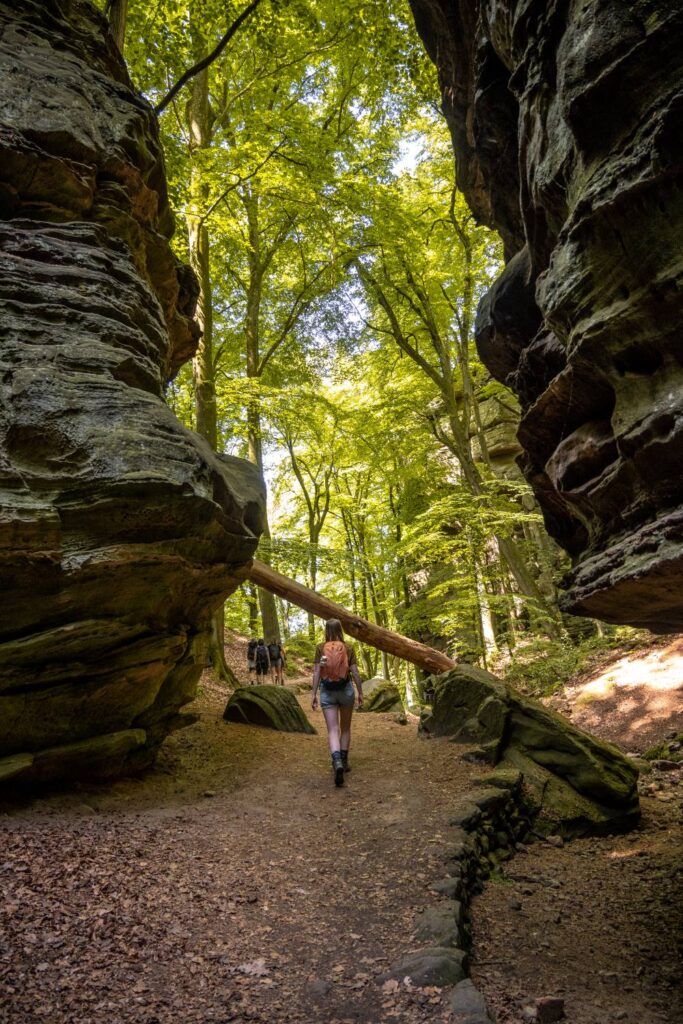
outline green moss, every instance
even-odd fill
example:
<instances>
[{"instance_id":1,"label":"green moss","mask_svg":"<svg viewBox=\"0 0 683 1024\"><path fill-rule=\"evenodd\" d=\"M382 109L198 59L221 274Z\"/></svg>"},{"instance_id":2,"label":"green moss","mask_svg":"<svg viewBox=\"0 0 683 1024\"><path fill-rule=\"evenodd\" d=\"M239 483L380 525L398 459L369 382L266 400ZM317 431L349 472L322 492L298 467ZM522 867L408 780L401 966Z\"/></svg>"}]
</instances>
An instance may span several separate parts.
<instances>
[{"instance_id":1,"label":"green moss","mask_svg":"<svg viewBox=\"0 0 683 1024\"><path fill-rule=\"evenodd\" d=\"M663 742L651 748L643 754L643 758L648 761L661 760L669 760L677 762L683 761L683 732L679 732L674 738ZM671 747L677 744L682 744L682 749L671 750Z\"/></svg>"}]
</instances>

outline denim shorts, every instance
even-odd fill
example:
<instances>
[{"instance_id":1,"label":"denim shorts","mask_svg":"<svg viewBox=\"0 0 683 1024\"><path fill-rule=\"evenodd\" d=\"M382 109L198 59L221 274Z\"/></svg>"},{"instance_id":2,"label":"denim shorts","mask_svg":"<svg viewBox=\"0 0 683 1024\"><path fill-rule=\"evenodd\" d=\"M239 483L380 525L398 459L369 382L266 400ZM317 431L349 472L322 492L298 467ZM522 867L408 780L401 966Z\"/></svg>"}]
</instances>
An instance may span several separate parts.
<instances>
[{"instance_id":1,"label":"denim shorts","mask_svg":"<svg viewBox=\"0 0 683 1024\"><path fill-rule=\"evenodd\" d=\"M320 705L321 709L333 708L337 706L353 708L355 701L354 687L352 682L348 681L344 687L337 689L330 688L322 681L320 691Z\"/></svg>"}]
</instances>

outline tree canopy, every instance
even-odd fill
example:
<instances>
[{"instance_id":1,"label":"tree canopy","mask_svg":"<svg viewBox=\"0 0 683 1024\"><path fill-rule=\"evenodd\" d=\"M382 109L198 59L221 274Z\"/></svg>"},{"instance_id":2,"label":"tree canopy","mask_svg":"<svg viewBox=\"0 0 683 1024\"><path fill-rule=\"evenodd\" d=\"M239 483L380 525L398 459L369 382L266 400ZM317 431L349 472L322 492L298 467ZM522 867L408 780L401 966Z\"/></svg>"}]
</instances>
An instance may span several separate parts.
<instances>
[{"instance_id":1,"label":"tree canopy","mask_svg":"<svg viewBox=\"0 0 683 1024\"><path fill-rule=\"evenodd\" d=\"M269 520L259 557L371 619L485 665L502 658L530 633L561 640L564 631L553 596L558 554L544 534L534 501L515 464L517 408L511 393L490 379L477 355L472 332L477 302L500 268L500 239L475 222L456 186L450 137L435 103L436 82L403 0L303 0L226 6L213 0L161 0L150 7L128 5L124 50L135 84L159 111L172 200L179 215L175 246L197 271L201 288L199 317L204 334L196 358L169 387L168 399L178 415L218 449L250 458L263 471L269 487ZM226 620L233 628L281 635L304 649L314 636L314 619L264 595L248 585L226 606ZM377 670L374 653L365 651L367 672Z\"/></svg>"}]
</instances>

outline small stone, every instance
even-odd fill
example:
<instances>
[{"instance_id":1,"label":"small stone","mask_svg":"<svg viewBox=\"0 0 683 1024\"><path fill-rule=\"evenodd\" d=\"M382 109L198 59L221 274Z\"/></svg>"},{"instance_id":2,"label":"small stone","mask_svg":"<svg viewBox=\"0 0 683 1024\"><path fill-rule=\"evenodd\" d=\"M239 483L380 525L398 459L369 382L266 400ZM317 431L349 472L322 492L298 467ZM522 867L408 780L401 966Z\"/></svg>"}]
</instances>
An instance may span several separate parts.
<instances>
[{"instance_id":1,"label":"small stone","mask_svg":"<svg viewBox=\"0 0 683 1024\"><path fill-rule=\"evenodd\" d=\"M442 905L437 907L429 907L422 911L418 916L415 923L415 935L418 940L425 941L430 941L436 946L451 947L460 945L460 932L456 918L450 905Z\"/></svg>"},{"instance_id":2,"label":"small stone","mask_svg":"<svg viewBox=\"0 0 683 1024\"><path fill-rule=\"evenodd\" d=\"M666 759L658 759L651 762L652 766L657 770L664 771L677 771L683 767L683 762L679 762Z\"/></svg>"},{"instance_id":3,"label":"small stone","mask_svg":"<svg viewBox=\"0 0 683 1024\"><path fill-rule=\"evenodd\" d=\"M467 963L467 956L465 952L457 948L428 947L410 954L377 978L379 985L390 979L396 979L402 982L408 976L416 987L434 986L444 987L457 984L465 978Z\"/></svg>"},{"instance_id":4,"label":"small stone","mask_svg":"<svg viewBox=\"0 0 683 1024\"><path fill-rule=\"evenodd\" d=\"M537 1014L536 1007L529 1005L525 1005L522 1009L522 1020L527 1024L531 1024L531 1022L535 1022L537 1019Z\"/></svg>"},{"instance_id":5,"label":"small stone","mask_svg":"<svg viewBox=\"0 0 683 1024\"><path fill-rule=\"evenodd\" d=\"M332 988L332 983L323 979L315 979L306 985L306 991L310 998L323 998L328 995Z\"/></svg>"},{"instance_id":6,"label":"small stone","mask_svg":"<svg viewBox=\"0 0 683 1024\"><path fill-rule=\"evenodd\" d=\"M624 1010L619 1010L614 1013L614 1020L623 1020L627 1019L627 1012Z\"/></svg>"},{"instance_id":7,"label":"small stone","mask_svg":"<svg viewBox=\"0 0 683 1024\"><path fill-rule=\"evenodd\" d=\"M522 911L522 903L517 899L512 898L508 902L508 906L510 910L517 911Z\"/></svg>"},{"instance_id":8,"label":"small stone","mask_svg":"<svg viewBox=\"0 0 683 1024\"><path fill-rule=\"evenodd\" d=\"M212 798L216 796L216 791L212 790L208 789L210 790L205 790L202 795L206 798Z\"/></svg>"},{"instance_id":9,"label":"small stone","mask_svg":"<svg viewBox=\"0 0 683 1024\"><path fill-rule=\"evenodd\" d=\"M450 825L463 828L468 831L478 824L482 817L482 813L478 806L473 803L465 801L456 808L449 822Z\"/></svg>"},{"instance_id":10,"label":"small stone","mask_svg":"<svg viewBox=\"0 0 683 1024\"><path fill-rule=\"evenodd\" d=\"M537 1024L553 1024L561 1019L565 1016L564 1009L564 999L557 997L545 996L536 999L536 1018Z\"/></svg>"},{"instance_id":11,"label":"small stone","mask_svg":"<svg viewBox=\"0 0 683 1024\"><path fill-rule=\"evenodd\" d=\"M449 1001L451 1010L455 1016L455 1020L459 1021L486 1018L486 1005L483 997L470 979L465 979L457 984L450 994Z\"/></svg>"},{"instance_id":12,"label":"small stone","mask_svg":"<svg viewBox=\"0 0 683 1024\"><path fill-rule=\"evenodd\" d=\"M562 837L558 835L550 835L546 837L546 842L550 845L556 848L562 848L564 845L564 841Z\"/></svg>"},{"instance_id":13,"label":"small stone","mask_svg":"<svg viewBox=\"0 0 683 1024\"><path fill-rule=\"evenodd\" d=\"M460 893L462 886L461 879L454 877L449 877L440 880L432 884L430 888L434 891L449 898L455 899Z\"/></svg>"}]
</instances>

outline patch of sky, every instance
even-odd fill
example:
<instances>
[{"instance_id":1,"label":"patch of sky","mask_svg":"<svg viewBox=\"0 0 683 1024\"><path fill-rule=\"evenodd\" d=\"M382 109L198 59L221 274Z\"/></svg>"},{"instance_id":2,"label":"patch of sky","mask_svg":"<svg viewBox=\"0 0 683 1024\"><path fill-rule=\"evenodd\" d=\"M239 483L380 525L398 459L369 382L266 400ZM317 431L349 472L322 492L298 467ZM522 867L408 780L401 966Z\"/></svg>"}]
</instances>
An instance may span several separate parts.
<instances>
[{"instance_id":1,"label":"patch of sky","mask_svg":"<svg viewBox=\"0 0 683 1024\"><path fill-rule=\"evenodd\" d=\"M391 169L393 174L397 177L405 173L413 174L419 163L424 150L424 142L422 138L416 134L401 141L399 145L399 155L392 165Z\"/></svg>"}]
</instances>

